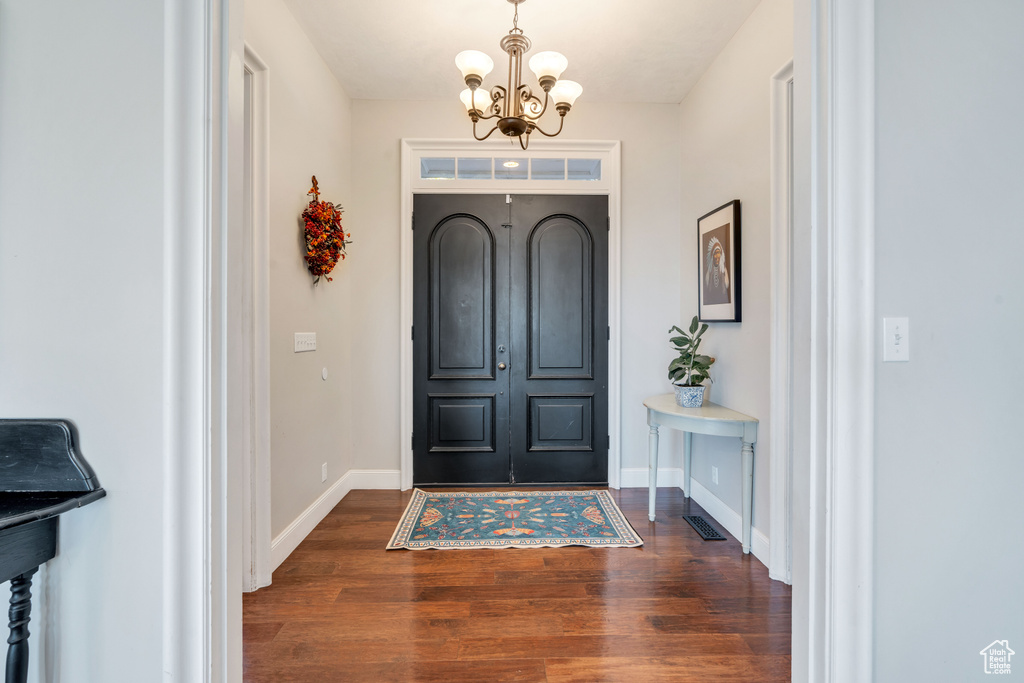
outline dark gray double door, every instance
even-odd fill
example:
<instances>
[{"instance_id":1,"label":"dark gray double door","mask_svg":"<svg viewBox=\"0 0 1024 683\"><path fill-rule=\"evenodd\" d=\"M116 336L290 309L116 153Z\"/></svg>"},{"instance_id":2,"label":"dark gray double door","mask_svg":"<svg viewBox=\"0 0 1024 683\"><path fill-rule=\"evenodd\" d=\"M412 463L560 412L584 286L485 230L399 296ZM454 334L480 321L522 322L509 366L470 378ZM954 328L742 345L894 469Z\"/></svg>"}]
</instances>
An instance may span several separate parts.
<instances>
[{"instance_id":1,"label":"dark gray double door","mask_svg":"<svg viewBox=\"0 0 1024 683\"><path fill-rule=\"evenodd\" d=\"M607 297L607 196L416 195L414 201L414 390L413 479L415 484L607 483L608 302Z\"/></svg>"}]
</instances>

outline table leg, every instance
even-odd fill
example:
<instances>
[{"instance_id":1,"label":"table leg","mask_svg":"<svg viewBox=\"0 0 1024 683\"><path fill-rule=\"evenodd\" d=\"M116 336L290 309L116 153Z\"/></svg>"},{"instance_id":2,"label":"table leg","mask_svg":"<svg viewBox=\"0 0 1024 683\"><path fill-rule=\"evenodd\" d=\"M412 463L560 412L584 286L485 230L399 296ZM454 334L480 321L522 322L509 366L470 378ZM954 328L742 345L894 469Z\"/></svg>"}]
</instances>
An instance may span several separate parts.
<instances>
[{"instance_id":1,"label":"table leg","mask_svg":"<svg viewBox=\"0 0 1024 683\"><path fill-rule=\"evenodd\" d=\"M692 470L691 466L692 458L692 432L687 432L684 432L684 447L683 476L684 478L683 483L684 497L689 498L691 494L691 476Z\"/></svg>"},{"instance_id":2,"label":"table leg","mask_svg":"<svg viewBox=\"0 0 1024 683\"><path fill-rule=\"evenodd\" d=\"M657 481L659 441L659 427L657 423L650 423L649 446L649 520L653 522L655 519L655 508Z\"/></svg>"},{"instance_id":3,"label":"table leg","mask_svg":"<svg viewBox=\"0 0 1024 683\"><path fill-rule=\"evenodd\" d=\"M29 653L28 636L29 638L28 624L30 619L32 575L36 573L38 568L34 568L12 579L9 618L10 635L7 641L9 645L6 663L6 683L24 683L27 679Z\"/></svg>"},{"instance_id":4,"label":"table leg","mask_svg":"<svg viewBox=\"0 0 1024 683\"><path fill-rule=\"evenodd\" d=\"M742 445L742 476L743 488L742 511L742 549L745 554L750 553L751 539L752 493L753 463L753 446L751 442L744 441Z\"/></svg>"}]
</instances>

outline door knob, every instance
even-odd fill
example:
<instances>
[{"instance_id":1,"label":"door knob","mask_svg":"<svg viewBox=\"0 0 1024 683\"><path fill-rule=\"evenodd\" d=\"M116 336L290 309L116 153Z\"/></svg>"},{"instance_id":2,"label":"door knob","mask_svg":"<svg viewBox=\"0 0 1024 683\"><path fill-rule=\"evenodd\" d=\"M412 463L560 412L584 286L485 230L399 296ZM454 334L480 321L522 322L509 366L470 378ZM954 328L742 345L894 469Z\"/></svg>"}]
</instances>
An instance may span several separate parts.
<instances>
[{"instance_id":1,"label":"door knob","mask_svg":"<svg viewBox=\"0 0 1024 683\"><path fill-rule=\"evenodd\" d=\"M502 362L498 364L498 369L502 371L506 369L507 366L506 363Z\"/></svg>"}]
</instances>

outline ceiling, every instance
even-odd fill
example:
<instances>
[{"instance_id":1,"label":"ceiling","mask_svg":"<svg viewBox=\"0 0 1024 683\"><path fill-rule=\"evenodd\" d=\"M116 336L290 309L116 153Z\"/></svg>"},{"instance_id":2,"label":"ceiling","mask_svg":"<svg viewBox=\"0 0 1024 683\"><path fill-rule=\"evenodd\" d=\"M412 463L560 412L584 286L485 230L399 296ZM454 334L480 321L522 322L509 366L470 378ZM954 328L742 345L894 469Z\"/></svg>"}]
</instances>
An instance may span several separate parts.
<instances>
[{"instance_id":1,"label":"ceiling","mask_svg":"<svg viewBox=\"0 0 1024 683\"><path fill-rule=\"evenodd\" d=\"M545 50L559 51L570 60L564 77L582 83L585 99L594 102L638 102L679 103L754 9L760 0L524 0L519 10L519 26L534 45L530 53ZM290 9L346 91L353 99L454 100L465 86L453 59L463 49L483 50L495 61L495 69L484 81L485 88L504 80L508 60L498 43L512 26L513 6L506 0L285 0Z\"/></svg>"}]
</instances>

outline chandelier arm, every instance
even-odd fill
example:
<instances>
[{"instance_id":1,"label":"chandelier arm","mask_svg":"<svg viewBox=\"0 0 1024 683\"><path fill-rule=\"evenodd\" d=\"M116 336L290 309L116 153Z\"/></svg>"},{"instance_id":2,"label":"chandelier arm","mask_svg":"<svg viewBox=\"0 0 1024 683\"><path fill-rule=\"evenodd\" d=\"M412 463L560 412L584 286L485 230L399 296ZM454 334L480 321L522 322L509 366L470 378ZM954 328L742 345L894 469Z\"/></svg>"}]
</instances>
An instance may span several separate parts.
<instances>
[{"instance_id":1,"label":"chandelier arm","mask_svg":"<svg viewBox=\"0 0 1024 683\"><path fill-rule=\"evenodd\" d=\"M563 114L560 118L560 125L557 131L553 133L549 133L543 130L542 128L535 124L534 129L540 132L544 135L548 137L555 137L561 133L563 128L565 118Z\"/></svg>"},{"instance_id":2,"label":"chandelier arm","mask_svg":"<svg viewBox=\"0 0 1024 683\"><path fill-rule=\"evenodd\" d=\"M499 103L505 99L506 95L505 89L501 86L496 86L488 93L491 100L490 104L486 107L486 111L491 112L490 114L484 115L482 110L476 110L476 118L480 120L485 120L497 118L501 116L501 108ZM496 97L494 93L496 91L501 91ZM471 112L469 117L474 118Z\"/></svg>"},{"instance_id":3,"label":"chandelier arm","mask_svg":"<svg viewBox=\"0 0 1024 683\"><path fill-rule=\"evenodd\" d=\"M489 108L492 112L492 115L483 118L494 118L504 116L503 111L503 106L507 106L508 92L504 86L496 85L490 90L491 104Z\"/></svg>"},{"instance_id":4,"label":"chandelier arm","mask_svg":"<svg viewBox=\"0 0 1024 683\"><path fill-rule=\"evenodd\" d=\"M483 141L490 137L497 129L497 126L493 126L487 134L482 137L478 136L476 128L477 128L475 120L473 123L473 134L474 138L478 141Z\"/></svg>"},{"instance_id":5,"label":"chandelier arm","mask_svg":"<svg viewBox=\"0 0 1024 683\"><path fill-rule=\"evenodd\" d=\"M523 117L531 121L537 121L543 116L547 109L550 99L548 93L545 91L545 97L542 104L540 100L536 95L530 94L526 101L527 102L533 101L542 106L539 113L535 115L526 114L527 107L524 107Z\"/></svg>"},{"instance_id":6,"label":"chandelier arm","mask_svg":"<svg viewBox=\"0 0 1024 683\"><path fill-rule=\"evenodd\" d=\"M518 137L522 150L526 151L528 147L529 141L529 133L527 133ZM525 138L525 143L523 142Z\"/></svg>"}]
</instances>

